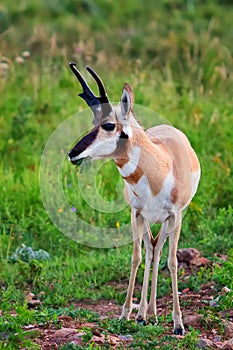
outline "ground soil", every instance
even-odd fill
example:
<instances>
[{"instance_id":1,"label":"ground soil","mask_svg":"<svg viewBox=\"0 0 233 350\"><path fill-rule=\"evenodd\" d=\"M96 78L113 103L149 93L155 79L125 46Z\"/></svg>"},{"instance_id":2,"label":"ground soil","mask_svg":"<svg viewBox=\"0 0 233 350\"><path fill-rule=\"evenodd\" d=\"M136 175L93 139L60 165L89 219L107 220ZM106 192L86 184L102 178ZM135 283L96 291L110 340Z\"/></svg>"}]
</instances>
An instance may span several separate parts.
<instances>
[{"instance_id":1,"label":"ground soil","mask_svg":"<svg viewBox=\"0 0 233 350\"><path fill-rule=\"evenodd\" d=\"M213 299L213 284L202 285L199 292L195 293L187 288L183 290L180 296L180 300L182 307L184 325L187 331L191 327L200 331L200 347L204 349L223 349L226 341L233 337L231 326L233 326L233 309L228 311L228 318L229 326L227 331L223 331L222 327L209 319L208 321L208 315L204 317L202 311L205 306ZM110 333L107 339L101 333L101 327L96 322L79 322L74 320L68 316L59 316L59 329L53 325L44 327L45 326L35 326L40 335L36 340L42 350L57 349L62 344L70 342L77 345L83 345L83 328L85 327L90 329L93 335L91 341L102 347L107 340L110 347L115 348L119 347L123 348L130 345L132 338L123 337L118 334L112 335ZM97 312L100 316L100 320L107 318L119 318L121 311L121 306L114 301L102 300L95 302L91 300L83 300L74 302L75 308L81 308ZM158 315L163 316L159 319L165 320L172 308L172 296L166 296L157 300L158 311ZM172 335L172 322L168 325L164 320L165 332ZM112 283L117 288L124 289L127 287L127 283ZM132 314L132 318L135 318L137 309ZM224 323L225 317L223 312L221 316ZM136 297L133 302L138 303ZM79 333L77 336L77 330Z\"/></svg>"}]
</instances>

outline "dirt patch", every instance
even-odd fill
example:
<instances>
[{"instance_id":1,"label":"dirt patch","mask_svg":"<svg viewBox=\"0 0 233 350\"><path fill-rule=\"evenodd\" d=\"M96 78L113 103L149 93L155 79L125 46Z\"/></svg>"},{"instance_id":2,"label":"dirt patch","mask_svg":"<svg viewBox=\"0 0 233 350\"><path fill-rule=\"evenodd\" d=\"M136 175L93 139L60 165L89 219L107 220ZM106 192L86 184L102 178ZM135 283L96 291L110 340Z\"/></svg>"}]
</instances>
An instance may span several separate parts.
<instances>
[{"instance_id":1,"label":"dirt patch","mask_svg":"<svg viewBox=\"0 0 233 350\"><path fill-rule=\"evenodd\" d=\"M83 300L74 302L75 307L80 308L86 309L97 313L99 314L101 319L106 318L119 318L120 316L122 307L114 301L110 301L101 299L102 300L94 301L89 299L85 299Z\"/></svg>"},{"instance_id":2,"label":"dirt patch","mask_svg":"<svg viewBox=\"0 0 233 350\"><path fill-rule=\"evenodd\" d=\"M54 322L44 325L31 325L30 329L25 327L26 332L36 331L38 336L35 341L42 350L58 349L61 345L69 343L79 346L84 347L88 344L93 344L97 346L110 348L131 348L130 344L135 340L137 330L131 328L127 326L123 329L118 321L122 310L122 305L117 304L115 300L101 300L95 301L88 299L72 302L72 308L78 312L75 317L71 315L62 315ZM204 349L232 349L231 344L233 337L233 307L227 310L220 311L219 302L222 296L231 291L225 286L220 294L216 297L216 291L214 282L210 282L202 285L197 293L187 288L182 290L179 297L183 318L184 325L187 333L194 330L199 332L197 348ZM179 251L178 261L183 270L182 277L183 280L189 280L190 276L197 274L201 266L208 265L209 261L201 257L200 253L194 249L184 249ZM172 295L168 295L157 299L157 313L159 317L159 321L163 328L162 332L166 336L172 336L172 338L183 339L183 337L173 335L172 306L173 306ZM128 286L128 281L115 282L113 281L107 284L117 291L126 291ZM133 297L133 310L130 319L135 320L139 302L139 298ZM140 295L141 285L136 284L135 289L135 295ZM126 333L131 329L132 333ZM151 335L154 337L154 330ZM135 327L135 323L131 322ZM161 346L165 344L161 342Z\"/></svg>"},{"instance_id":3,"label":"dirt patch","mask_svg":"<svg viewBox=\"0 0 233 350\"><path fill-rule=\"evenodd\" d=\"M122 306L118 305L115 301L100 300L96 301L88 300L76 301L73 307L91 311L100 314L98 322L86 322L74 320L68 316L60 316L58 322L58 326L50 325L45 327L35 326L34 330L36 329L39 335L35 342L39 345L42 350L57 349L61 344L71 343L77 345L84 345L86 340L102 347L105 343L110 347L116 348L117 347L126 348L132 341L134 337L130 335L112 334L106 334L101 327L101 322L105 319L118 319L121 313ZM201 286L199 293L195 293L186 288L180 296L180 301L183 314L184 324L187 331L192 328L200 331L198 348L221 349L233 336L232 332L233 326L233 309L227 311L228 320L226 321L226 314L219 312L219 319L223 322L217 323L207 314L203 315L202 309L213 299L213 284L212 283ZM172 335L172 320L168 323L167 318L172 309L172 295L157 299L158 314L162 323L165 327L165 333ZM137 310L133 310L131 318L134 320ZM121 288L127 287L122 283Z\"/></svg>"}]
</instances>

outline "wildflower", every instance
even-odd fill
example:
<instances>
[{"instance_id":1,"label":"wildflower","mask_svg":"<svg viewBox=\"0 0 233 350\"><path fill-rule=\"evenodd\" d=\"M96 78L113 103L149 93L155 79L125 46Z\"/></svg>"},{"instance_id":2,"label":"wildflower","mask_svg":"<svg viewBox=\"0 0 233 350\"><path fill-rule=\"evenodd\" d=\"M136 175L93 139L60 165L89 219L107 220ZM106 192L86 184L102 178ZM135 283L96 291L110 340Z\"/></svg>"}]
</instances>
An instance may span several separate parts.
<instances>
[{"instance_id":1,"label":"wildflower","mask_svg":"<svg viewBox=\"0 0 233 350\"><path fill-rule=\"evenodd\" d=\"M0 77L4 77L3 78L7 76L8 71L10 67L8 63L6 62L0 62Z\"/></svg>"},{"instance_id":2,"label":"wildflower","mask_svg":"<svg viewBox=\"0 0 233 350\"><path fill-rule=\"evenodd\" d=\"M76 212L77 208L76 210L76 207L73 207L71 208L72 212Z\"/></svg>"},{"instance_id":3,"label":"wildflower","mask_svg":"<svg viewBox=\"0 0 233 350\"><path fill-rule=\"evenodd\" d=\"M15 59L16 63L22 64L23 62L24 64L24 60L25 61L23 57L19 56L18 55Z\"/></svg>"},{"instance_id":4,"label":"wildflower","mask_svg":"<svg viewBox=\"0 0 233 350\"><path fill-rule=\"evenodd\" d=\"M120 222L117 221L116 223L116 227L119 228L120 226Z\"/></svg>"},{"instance_id":5,"label":"wildflower","mask_svg":"<svg viewBox=\"0 0 233 350\"><path fill-rule=\"evenodd\" d=\"M192 201L190 204L190 208L197 212L202 213L203 213L203 211L201 207L195 202Z\"/></svg>"},{"instance_id":6,"label":"wildflower","mask_svg":"<svg viewBox=\"0 0 233 350\"><path fill-rule=\"evenodd\" d=\"M23 51L22 54L23 59L24 58L28 58L30 56L30 52L28 51Z\"/></svg>"},{"instance_id":7,"label":"wildflower","mask_svg":"<svg viewBox=\"0 0 233 350\"><path fill-rule=\"evenodd\" d=\"M58 211L60 213L64 212L63 211L63 208L59 208Z\"/></svg>"}]
</instances>

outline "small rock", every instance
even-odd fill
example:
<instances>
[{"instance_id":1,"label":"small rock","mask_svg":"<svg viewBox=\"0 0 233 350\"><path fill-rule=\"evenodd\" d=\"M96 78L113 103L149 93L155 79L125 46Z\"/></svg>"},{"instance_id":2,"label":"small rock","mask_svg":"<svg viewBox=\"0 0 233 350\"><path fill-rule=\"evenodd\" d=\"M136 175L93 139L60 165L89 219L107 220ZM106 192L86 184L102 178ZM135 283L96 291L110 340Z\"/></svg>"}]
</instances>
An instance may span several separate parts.
<instances>
[{"instance_id":1,"label":"small rock","mask_svg":"<svg viewBox=\"0 0 233 350\"><path fill-rule=\"evenodd\" d=\"M217 343L221 343L221 336L217 335L215 335L214 338L214 342Z\"/></svg>"},{"instance_id":2,"label":"small rock","mask_svg":"<svg viewBox=\"0 0 233 350\"><path fill-rule=\"evenodd\" d=\"M233 338L232 338L229 340L224 342L222 347L221 350L233 350Z\"/></svg>"},{"instance_id":3,"label":"small rock","mask_svg":"<svg viewBox=\"0 0 233 350\"><path fill-rule=\"evenodd\" d=\"M108 318L106 315L101 315L99 318L100 321L102 321Z\"/></svg>"},{"instance_id":4,"label":"small rock","mask_svg":"<svg viewBox=\"0 0 233 350\"><path fill-rule=\"evenodd\" d=\"M59 322L63 322L61 321L66 322L71 322L72 321L72 317L71 317L67 315L60 315L62 316L58 316L58 318L57 318Z\"/></svg>"},{"instance_id":5,"label":"small rock","mask_svg":"<svg viewBox=\"0 0 233 350\"><path fill-rule=\"evenodd\" d=\"M118 344L119 343L119 339L115 336L111 335L108 337L108 341L110 345L114 346Z\"/></svg>"},{"instance_id":6,"label":"small rock","mask_svg":"<svg viewBox=\"0 0 233 350\"><path fill-rule=\"evenodd\" d=\"M97 343L99 344L103 344L105 343L105 339L104 335L99 336L101 337L93 335L90 341L91 342Z\"/></svg>"},{"instance_id":7,"label":"small rock","mask_svg":"<svg viewBox=\"0 0 233 350\"><path fill-rule=\"evenodd\" d=\"M191 315L185 315L184 318L184 325L189 326L191 326L195 328L196 327L200 325L200 322L202 318L202 315L197 314L193 314Z\"/></svg>"},{"instance_id":8,"label":"small rock","mask_svg":"<svg viewBox=\"0 0 233 350\"><path fill-rule=\"evenodd\" d=\"M223 254L215 253L214 256L219 257L222 261L226 262L228 260L228 256Z\"/></svg>"},{"instance_id":9,"label":"small rock","mask_svg":"<svg viewBox=\"0 0 233 350\"><path fill-rule=\"evenodd\" d=\"M233 308L231 309L224 310L220 312L221 316L226 317L233 318Z\"/></svg>"},{"instance_id":10,"label":"small rock","mask_svg":"<svg viewBox=\"0 0 233 350\"><path fill-rule=\"evenodd\" d=\"M9 257L9 260L15 263L21 261L23 261L29 263L32 261L30 260L49 260L50 258L50 254L45 251L41 249L40 249L37 251L33 249L29 246L24 245L26 244L21 244L15 251L12 256Z\"/></svg>"},{"instance_id":11,"label":"small rock","mask_svg":"<svg viewBox=\"0 0 233 350\"><path fill-rule=\"evenodd\" d=\"M66 337L72 334L76 334L77 332L77 330L72 328L62 328L58 330L54 333L54 337L57 338L61 338Z\"/></svg>"},{"instance_id":12,"label":"small rock","mask_svg":"<svg viewBox=\"0 0 233 350\"><path fill-rule=\"evenodd\" d=\"M38 260L49 260L50 258L50 254L46 251L42 249L37 250L39 251L34 251L35 255L35 259Z\"/></svg>"},{"instance_id":13,"label":"small rock","mask_svg":"<svg viewBox=\"0 0 233 350\"><path fill-rule=\"evenodd\" d=\"M207 339L202 338L198 340L197 348L198 347L200 349L216 349L216 347L212 341L208 339Z\"/></svg>"},{"instance_id":14,"label":"small rock","mask_svg":"<svg viewBox=\"0 0 233 350\"><path fill-rule=\"evenodd\" d=\"M213 308L219 307L219 301L220 297L218 295L218 297L214 299L209 301L209 306Z\"/></svg>"},{"instance_id":15,"label":"small rock","mask_svg":"<svg viewBox=\"0 0 233 350\"><path fill-rule=\"evenodd\" d=\"M178 262L185 262L189 264L192 259L196 256L200 257L199 256L201 255L199 251L194 248L189 248L185 249L181 249L177 250L177 256Z\"/></svg>"},{"instance_id":16,"label":"small rock","mask_svg":"<svg viewBox=\"0 0 233 350\"><path fill-rule=\"evenodd\" d=\"M222 288L222 292L224 295L230 292L232 290L230 289L226 286L225 286Z\"/></svg>"},{"instance_id":17,"label":"small rock","mask_svg":"<svg viewBox=\"0 0 233 350\"><path fill-rule=\"evenodd\" d=\"M201 252L194 248L187 248L185 249L179 249L177 252L177 259L179 263L185 263L189 266L190 265L203 266L209 264L210 262L209 260L201 256Z\"/></svg>"},{"instance_id":18,"label":"small rock","mask_svg":"<svg viewBox=\"0 0 233 350\"><path fill-rule=\"evenodd\" d=\"M86 332L78 332L78 333L74 335L74 337L75 339L80 338L82 338L85 334L86 336Z\"/></svg>"},{"instance_id":19,"label":"small rock","mask_svg":"<svg viewBox=\"0 0 233 350\"><path fill-rule=\"evenodd\" d=\"M193 259L191 262L191 264L193 264L197 266L204 266L210 264L210 260L204 257L199 257L201 258Z\"/></svg>"},{"instance_id":20,"label":"small rock","mask_svg":"<svg viewBox=\"0 0 233 350\"><path fill-rule=\"evenodd\" d=\"M130 335L119 335L119 339L123 341L133 341L133 337Z\"/></svg>"},{"instance_id":21,"label":"small rock","mask_svg":"<svg viewBox=\"0 0 233 350\"><path fill-rule=\"evenodd\" d=\"M33 329L37 327L38 326L34 324L31 324L23 326L24 331L25 330L29 330Z\"/></svg>"},{"instance_id":22,"label":"small rock","mask_svg":"<svg viewBox=\"0 0 233 350\"><path fill-rule=\"evenodd\" d=\"M233 322L231 322L227 320L222 320L224 328L224 336L228 338L233 338Z\"/></svg>"},{"instance_id":23,"label":"small rock","mask_svg":"<svg viewBox=\"0 0 233 350\"><path fill-rule=\"evenodd\" d=\"M191 290L188 288L184 288L186 289L183 289L181 294L186 294Z\"/></svg>"},{"instance_id":24,"label":"small rock","mask_svg":"<svg viewBox=\"0 0 233 350\"><path fill-rule=\"evenodd\" d=\"M93 335L100 337L102 336L102 335L98 329L93 329L92 331Z\"/></svg>"}]
</instances>

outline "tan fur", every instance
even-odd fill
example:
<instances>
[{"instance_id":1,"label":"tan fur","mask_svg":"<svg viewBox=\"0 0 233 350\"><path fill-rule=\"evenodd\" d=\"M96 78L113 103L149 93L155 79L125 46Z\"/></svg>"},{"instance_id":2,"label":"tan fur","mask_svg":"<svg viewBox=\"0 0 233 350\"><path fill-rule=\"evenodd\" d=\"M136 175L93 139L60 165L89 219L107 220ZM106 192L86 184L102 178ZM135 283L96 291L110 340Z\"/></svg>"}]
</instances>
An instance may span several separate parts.
<instances>
[{"instance_id":1,"label":"tan fur","mask_svg":"<svg viewBox=\"0 0 233 350\"><path fill-rule=\"evenodd\" d=\"M123 177L124 180L128 183L132 185L138 183L139 179L143 176L144 172L140 166L138 166L136 170L131 174L128 176ZM137 195L135 191L134 190L134 195L135 193L137 197Z\"/></svg>"},{"instance_id":2,"label":"tan fur","mask_svg":"<svg viewBox=\"0 0 233 350\"><path fill-rule=\"evenodd\" d=\"M118 155L115 151L112 156L117 166L121 168L128 163L129 159L128 155L130 150L134 146L138 146L141 148L141 152L140 161L136 170L130 175L123 178L130 184L134 184L138 182L142 175L146 176L150 185L151 190L154 196L158 194L162 187L164 181L170 169L169 159L168 152L166 148L161 142L159 148L157 146L145 133L141 128L137 127L133 129L133 137L130 141L130 147L126 150L127 149L118 150Z\"/></svg>"},{"instance_id":3,"label":"tan fur","mask_svg":"<svg viewBox=\"0 0 233 350\"><path fill-rule=\"evenodd\" d=\"M162 151L160 160L168 164L172 167L175 178L175 185L172 191L172 202L180 205L180 207L184 207L186 203L190 201L191 197L191 180L188 174L192 175L191 174L196 171L200 170L200 165L197 157L186 136L179 130L175 128L168 125L160 125L147 130L146 133L153 143ZM163 151L165 147L166 151ZM163 171L162 166L161 169Z\"/></svg>"},{"instance_id":4,"label":"tan fur","mask_svg":"<svg viewBox=\"0 0 233 350\"><path fill-rule=\"evenodd\" d=\"M130 184L136 184L143 174L147 177L152 193L155 196L161 191L164 181L171 169L172 169L175 177L175 185L172 191L171 196L172 203L176 203L183 207L190 200L191 194L191 183L188 174L200 169L199 161L188 140L182 132L168 125L160 125L147 130L145 134L142 129L135 128L131 142L131 145L139 145L141 148L141 152L140 161L136 170L132 174L123 178ZM117 166L121 168L128 163L129 159L128 154L129 150L122 149L112 155L112 156Z\"/></svg>"}]
</instances>

